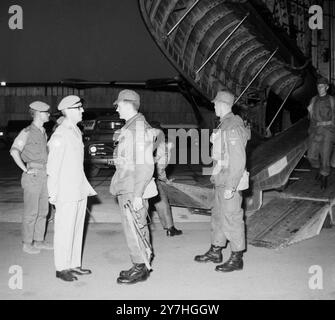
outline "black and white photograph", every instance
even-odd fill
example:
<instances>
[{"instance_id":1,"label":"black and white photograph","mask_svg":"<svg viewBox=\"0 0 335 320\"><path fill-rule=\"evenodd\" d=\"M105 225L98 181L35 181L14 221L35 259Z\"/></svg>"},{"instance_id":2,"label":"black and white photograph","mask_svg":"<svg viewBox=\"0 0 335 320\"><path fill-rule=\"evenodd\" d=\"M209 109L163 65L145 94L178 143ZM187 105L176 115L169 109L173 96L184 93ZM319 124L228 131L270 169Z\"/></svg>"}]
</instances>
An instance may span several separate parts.
<instances>
[{"instance_id":1,"label":"black and white photograph","mask_svg":"<svg viewBox=\"0 0 335 320\"><path fill-rule=\"evenodd\" d=\"M335 300L335 0L0 0L0 300L101 300L114 302L109 315L138 319L154 317L192 317L224 318L225 302L252 300ZM234 314L244 308L235 306Z\"/></svg>"}]
</instances>

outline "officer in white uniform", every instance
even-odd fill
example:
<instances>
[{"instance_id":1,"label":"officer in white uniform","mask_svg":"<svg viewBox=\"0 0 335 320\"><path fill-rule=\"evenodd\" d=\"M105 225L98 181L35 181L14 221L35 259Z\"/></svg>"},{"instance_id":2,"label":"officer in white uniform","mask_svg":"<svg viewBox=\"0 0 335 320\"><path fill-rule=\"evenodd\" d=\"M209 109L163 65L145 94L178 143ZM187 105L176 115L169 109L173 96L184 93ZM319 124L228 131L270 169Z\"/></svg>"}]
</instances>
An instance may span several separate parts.
<instances>
[{"instance_id":1,"label":"officer in white uniform","mask_svg":"<svg viewBox=\"0 0 335 320\"><path fill-rule=\"evenodd\" d=\"M61 124L57 127L48 144L49 148L49 153L47 165L49 202L55 205L56 209L55 215L54 236L54 253L56 272L56 277L66 281L78 280L75 275L91 274L90 270L81 268L81 261L83 230L88 196L96 195L96 193L87 180L83 169L84 149L81 132L77 125L82 119L83 108L81 99L73 94L62 99L58 106L58 110L62 112L65 118Z\"/></svg>"},{"instance_id":2,"label":"officer in white uniform","mask_svg":"<svg viewBox=\"0 0 335 320\"><path fill-rule=\"evenodd\" d=\"M49 120L49 105L40 101L34 101L29 106L33 121L29 126L21 131L14 141L10 149L10 153L16 163L23 171L21 180L21 184L24 191L24 210L22 222L23 251L30 254L38 254L41 249L52 249L52 245L46 242L44 239L46 227L46 218L49 210L48 195L46 186L47 138L43 124Z\"/></svg>"}]
</instances>

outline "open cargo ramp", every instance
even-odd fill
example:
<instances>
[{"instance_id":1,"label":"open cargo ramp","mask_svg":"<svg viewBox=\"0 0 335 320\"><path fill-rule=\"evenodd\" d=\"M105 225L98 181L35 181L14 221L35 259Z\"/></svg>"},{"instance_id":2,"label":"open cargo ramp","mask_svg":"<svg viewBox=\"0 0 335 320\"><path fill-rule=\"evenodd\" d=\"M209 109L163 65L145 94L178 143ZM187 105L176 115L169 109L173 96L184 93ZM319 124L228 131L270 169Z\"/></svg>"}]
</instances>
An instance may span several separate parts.
<instances>
[{"instance_id":1,"label":"open cargo ramp","mask_svg":"<svg viewBox=\"0 0 335 320\"><path fill-rule=\"evenodd\" d=\"M319 234L327 216L333 221L332 209L335 204L335 175L330 176L327 189L322 191L318 182L314 180L313 173L307 169L301 172L294 170L307 149L307 134L308 122L306 118L301 121L279 135L266 142L253 151L249 159L250 183L250 189L245 193L244 203L247 219L247 238L250 244L271 248L283 247L302 240L310 238ZM213 187L209 180L209 176L198 177L196 184L188 182L172 183L164 186L172 206L191 208L192 213L210 214L214 199ZM280 197L272 199L262 207L262 194L264 190L278 189L286 185L293 171L295 182L289 184L285 190L280 193Z\"/></svg>"}]
</instances>

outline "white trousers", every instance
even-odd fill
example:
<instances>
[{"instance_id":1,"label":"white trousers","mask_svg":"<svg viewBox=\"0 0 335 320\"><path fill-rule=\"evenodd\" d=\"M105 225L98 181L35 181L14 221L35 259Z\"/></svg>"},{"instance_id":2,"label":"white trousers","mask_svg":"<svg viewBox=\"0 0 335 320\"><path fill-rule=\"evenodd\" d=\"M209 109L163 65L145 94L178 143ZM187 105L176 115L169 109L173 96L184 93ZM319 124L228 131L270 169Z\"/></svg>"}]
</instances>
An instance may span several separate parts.
<instances>
[{"instance_id":1,"label":"white trousers","mask_svg":"<svg viewBox=\"0 0 335 320\"><path fill-rule=\"evenodd\" d=\"M81 257L82 251L83 231L86 213L87 197L85 199L75 202L56 203L56 207L54 229L54 258L56 271L60 271L81 266Z\"/></svg>"}]
</instances>

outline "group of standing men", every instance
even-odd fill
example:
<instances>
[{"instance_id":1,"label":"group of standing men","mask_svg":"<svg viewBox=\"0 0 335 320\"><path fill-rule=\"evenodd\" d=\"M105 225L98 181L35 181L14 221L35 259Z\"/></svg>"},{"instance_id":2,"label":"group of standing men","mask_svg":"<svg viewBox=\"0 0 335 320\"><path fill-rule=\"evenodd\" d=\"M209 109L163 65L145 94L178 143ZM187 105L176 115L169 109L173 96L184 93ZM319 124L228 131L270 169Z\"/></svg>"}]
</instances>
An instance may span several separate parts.
<instances>
[{"instance_id":1,"label":"group of standing men","mask_svg":"<svg viewBox=\"0 0 335 320\"><path fill-rule=\"evenodd\" d=\"M47 137L43 124L49 121L50 111L50 105L37 100L28 106L33 119L31 125L21 131L14 141L10 153L16 163L23 170L21 182L24 192L24 210L22 224L23 251L30 254L38 254L42 249L49 250L54 249L54 259L56 271L56 277L66 281L72 281L77 280L77 275L91 274L91 270L81 268L81 260L83 233L86 211L87 197L97 194L89 183L84 172L84 148L81 131L76 124L82 120L83 102L78 96L71 95L62 99L57 108L62 114L62 120L47 143ZM118 149L126 148L127 159L117 158L116 163L117 171L113 179L116 192L122 211L125 200L130 200L139 217L146 219L148 205L147 201L141 198L148 179L151 179L153 172L153 164L150 160L155 154L156 162L165 156L165 148L161 148L158 137L161 130L157 129L146 143L142 145L140 130L131 132L139 135L135 145L140 148L140 152L132 155L137 156L146 149L152 153L146 155L150 162L149 166L144 162L133 171L136 160L129 158L129 151L133 146L128 134L121 135L119 140L128 137L124 142L120 141ZM166 196L162 188L160 197L153 202L168 236L179 235L183 232L174 227L171 210ZM122 101L135 97L138 101L132 101L135 109L139 107L139 95L132 91L126 90L120 93L119 98L116 102L121 118L128 120L136 115L128 108L122 107ZM49 203L55 206L56 211L54 225L54 242L53 246L45 240L46 220L49 210ZM136 250L133 250L132 235L130 236L122 213L122 220L131 255L136 264ZM122 132L129 133L138 119L145 121L143 115L139 114L127 122ZM167 164L163 167L157 163L158 172L157 177L163 181L169 182L163 172ZM146 121L142 133L147 136L147 129L151 128ZM143 231L147 239L149 234L147 226ZM152 148L155 141L155 150Z\"/></svg>"},{"instance_id":2,"label":"group of standing men","mask_svg":"<svg viewBox=\"0 0 335 320\"><path fill-rule=\"evenodd\" d=\"M43 102L37 101L30 104L30 112L33 118L32 124L21 132L15 139L10 152L16 163L23 171L21 182L24 192L24 211L22 224L23 244L23 251L30 254L38 254L41 249L54 249L54 259L56 270L56 277L66 281L72 281L77 279L76 275L90 274L91 270L81 268L82 237L86 210L87 196L97 195L86 178L83 167L84 151L81 132L77 125L82 119L82 100L76 96L67 96L58 104L58 109L65 117L48 142L43 124L49 120L49 112L50 106ZM55 206L56 210L54 226L54 246L45 241L46 218L49 210L49 203Z\"/></svg>"},{"instance_id":3,"label":"group of standing men","mask_svg":"<svg viewBox=\"0 0 335 320\"><path fill-rule=\"evenodd\" d=\"M76 124L82 120L83 107L81 98L74 96L67 96L58 104L58 110L62 112L64 119L52 135L47 147L47 138L42 124L49 120L49 105L38 101L30 104L30 110L33 116L33 123L21 132L14 142L10 152L18 166L24 171L22 175L22 186L24 190L23 241L23 250L28 253L37 253L42 249L53 249L44 239L48 202L56 206L54 232L54 253L57 277L67 281L77 280L76 275L90 274L91 270L81 268L82 240L87 198L96 194L86 178L83 167L84 149L81 132ZM115 164L116 170L110 185L110 193L117 197L121 212L121 220L132 263L132 268L120 272L116 282L130 284L145 280L151 275L138 245L137 235L132 230L126 211L126 204L130 202L136 214L144 240L151 242L147 222L149 199L155 199L158 190L160 198L155 204L157 211L165 211L165 218L160 217L168 235L178 235L183 233L174 227L171 212L166 195L162 186L162 181L169 183L165 173L168 149L161 131L157 126L154 130L139 111L141 97L133 90L122 90L114 103L121 119L127 120L120 133L115 151ZM241 118L231 113L235 98L230 91L219 91L213 101L216 115L220 118L220 124L211 136L212 148L211 156L214 164L211 179L215 189L215 195L211 218L211 247L205 254L195 256L194 261L202 263L207 262L222 263L222 251L229 240L231 252L230 258L224 263L216 266L215 271L228 272L243 269L243 253L246 247L241 191L248 188L248 173L245 169L246 165L245 147L250 135L250 130L246 128ZM310 132L311 136L308 156L313 167L318 169L322 188L325 188L330 170L330 151L334 142L334 99L326 94L329 84L323 78L318 80L319 96L313 99L309 108L311 123ZM156 186L153 176L158 179Z\"/></svg>"}]
</instances>

